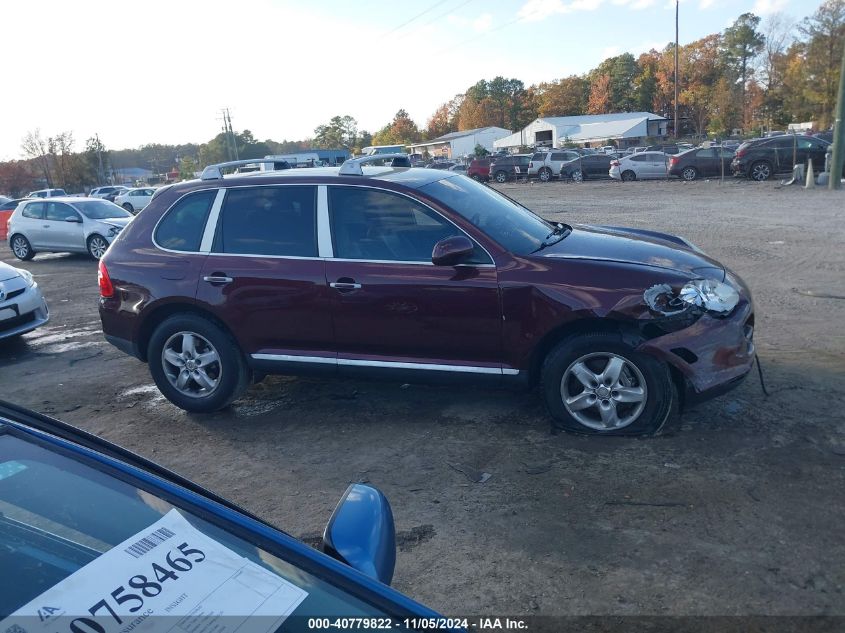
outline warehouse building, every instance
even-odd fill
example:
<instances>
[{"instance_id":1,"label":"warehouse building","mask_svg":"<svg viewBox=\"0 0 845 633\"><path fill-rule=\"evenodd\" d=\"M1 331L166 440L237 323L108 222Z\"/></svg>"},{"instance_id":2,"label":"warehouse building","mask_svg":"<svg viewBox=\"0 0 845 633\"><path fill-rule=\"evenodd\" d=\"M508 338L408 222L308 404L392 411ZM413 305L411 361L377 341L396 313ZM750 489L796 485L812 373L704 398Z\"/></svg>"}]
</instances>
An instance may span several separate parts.
<instances>
[{"instance_id":1,"label":"warehouse building","mask_svg":"<svg viewBox=\"0 0 845 633\"><path fill-rule=\"evenodd\" d=\"M493 152L495 142L512 134L511 130L493 126L449 133L429 141L413 144L409 146L411 154L423 154L427 151L429 155L441 158L460 158L470 156L474 154L476 146L480 146L489 152Z\"/></svg>"},{"instance_id":2,"label":"warehouse building","mask_svg":"<svg viewBox=\"0 0 845 633\"><path fill-rule=\"evenodd\" d=\"M607 141L615 141L619 148L642 145L647 138L666 137L669 119L652 113L644 112L614 113L609 114L538 118L520 131L494 142L495 150L513 150L523 146L534 147L538 146L561 147L569 143L583 146L593 146L600 145Z\"/></svg>"}]
</instances>

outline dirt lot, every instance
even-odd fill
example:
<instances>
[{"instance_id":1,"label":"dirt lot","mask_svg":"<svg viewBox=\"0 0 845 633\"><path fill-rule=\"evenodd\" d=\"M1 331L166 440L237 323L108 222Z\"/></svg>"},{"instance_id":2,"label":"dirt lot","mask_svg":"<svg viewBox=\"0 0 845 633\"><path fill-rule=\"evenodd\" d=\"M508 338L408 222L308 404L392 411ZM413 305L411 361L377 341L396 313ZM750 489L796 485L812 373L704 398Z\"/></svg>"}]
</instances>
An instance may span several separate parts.
<instances>
[{"instance_id":1,"label":"dirt lot","mask_svg":"<svg viewBox=\"0 0 845 633\"><path fill-rule=\"evenodd\" d=\"M53 311L51 324L17 342L0 346L1 397L70 421L154 459L227 496L297 536L313 539L321 530L339 496L349 481L368 481L381 487L393 503L400 543L395 586L430 606L451 614L845 614L845 260L845 194L780 188L773 184L698 182L609 183L505 185L506 192L552 220L649 227L685 236L744 276L756 295L758 348L771 397L764 397L756 374L733 392L687 413L678 432L655 439L592 439L552 433L537 394L274 377L252 388L232 409L212 416L190 416L166 403L153 386L146 367L105 343L99 331L95 263L78 256L42 255L23 265L34 273ZM492 475L485 483L474 483L455 468L463 465ZM3 261L15 263L8 249L2 248Z\"/></svg>"}]
</instances>

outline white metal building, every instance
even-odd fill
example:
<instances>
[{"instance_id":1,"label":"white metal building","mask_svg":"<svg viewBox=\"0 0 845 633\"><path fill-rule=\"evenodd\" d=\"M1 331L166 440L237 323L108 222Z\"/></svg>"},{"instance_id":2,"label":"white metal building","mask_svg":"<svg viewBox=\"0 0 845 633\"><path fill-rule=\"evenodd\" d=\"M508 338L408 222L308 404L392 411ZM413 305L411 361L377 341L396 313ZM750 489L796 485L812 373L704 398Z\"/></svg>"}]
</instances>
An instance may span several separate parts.
<instances>
[{"instance_id":1,"label":"white metal building","mask_svg":"<svg viewBox=\"0 0 845 633\"><path fill-rule=\"evenodd\" d=\"M458 158L473 155L476 146L480 145L489 152L493 152L495 142L512 134L511 130L498 127L486 127L455 132L444 135L429 141L413 144L409 146L411 153L423 153L427 150L430 155L439 157L452 158Z\"/></svg>"},{"instance_id":2,"label":"white metal building","mask_svg":"<svg viewBox=\"0 0 845 633\"><path fill-rule=\"evenodd\" d=\"M520 131L494 142L494 147L498 150L529 146L543 145L551 147L560 147L568 143L574 143L580 145L593 145L609 140L616 140L619 147L624 147L641 144L645 138L667 136L668 119L649 112L635 112L633 113L613 113L609 114L538 118Z\"/></svg>"}]
</instances>

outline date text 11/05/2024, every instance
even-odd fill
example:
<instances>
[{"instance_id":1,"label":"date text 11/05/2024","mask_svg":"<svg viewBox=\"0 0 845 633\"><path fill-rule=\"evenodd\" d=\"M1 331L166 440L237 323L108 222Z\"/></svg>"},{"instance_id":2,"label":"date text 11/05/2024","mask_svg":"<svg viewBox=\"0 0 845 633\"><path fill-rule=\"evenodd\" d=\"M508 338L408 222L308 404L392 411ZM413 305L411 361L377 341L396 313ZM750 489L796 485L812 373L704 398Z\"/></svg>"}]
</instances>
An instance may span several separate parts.
<instances>
[{"instance_id":1,"label":"date text 11/05/2024","mask_svg":"<svg viewBox=\"0 0 845 633\"><path fill-rule=\"evenodd\" d=\"M315 630L395 629L427 630L441 630L448 631L457 630L482 631L515 630L528 631L528 623L524 620L517 618L483 617L479 618L408 618L398 622L388 618L308 618L308 629Z\"/></svg>"}]
</instances>

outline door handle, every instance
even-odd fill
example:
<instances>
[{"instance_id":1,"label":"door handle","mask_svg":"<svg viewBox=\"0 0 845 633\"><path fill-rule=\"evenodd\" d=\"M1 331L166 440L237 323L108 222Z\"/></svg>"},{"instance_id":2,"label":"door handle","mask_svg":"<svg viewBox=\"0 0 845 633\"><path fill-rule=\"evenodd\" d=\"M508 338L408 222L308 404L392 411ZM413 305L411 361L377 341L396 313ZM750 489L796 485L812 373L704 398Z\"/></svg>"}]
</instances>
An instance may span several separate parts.
<instances>
[{"instance_id":1,"label":"door handle","mask_svg":"<svg viewBox=\"0 0 845 633\"><path fill-rule=\"evenodd\" d=\"M337 281L329 284L331 288L344 292L360 289L362 285L349 278L342 278Z\"/></svg>"},{"instance_id":2,"label":"door handle","mask_svg":"<svg viewBox=\"0 0 845 633\"><path fill-rule=\"evenodd\" d=\"M203 277L203 280L213 285L224 285L232 282L233 278L230 277L223 274L215 274L211 275L207 275Z\"/></svg>"}]
</instances>

